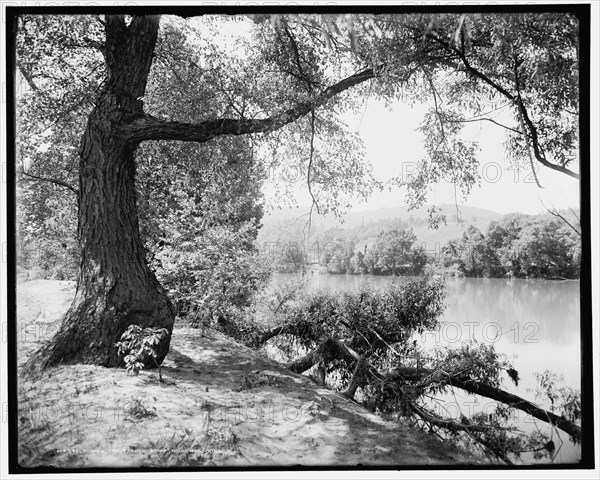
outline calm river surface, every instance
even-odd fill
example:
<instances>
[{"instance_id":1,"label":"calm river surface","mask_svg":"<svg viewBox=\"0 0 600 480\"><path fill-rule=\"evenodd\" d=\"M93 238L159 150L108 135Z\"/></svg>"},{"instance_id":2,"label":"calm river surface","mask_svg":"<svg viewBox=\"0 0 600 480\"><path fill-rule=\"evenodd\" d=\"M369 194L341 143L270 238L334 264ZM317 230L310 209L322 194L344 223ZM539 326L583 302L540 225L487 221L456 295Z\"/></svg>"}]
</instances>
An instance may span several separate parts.
<instances>
[{"instance_id":1,"label":"calm river surface","mask_svg":"<svg viewBox=\"0 0 600 480\"><path fill-rule=\"evenodd\" d=\"M496 351L507 355L521 376L518 388L507 379L502 388L548 408L543 399L536 399L533 390L537 386L534 373L549 370L564 377L563 384L580 389L581 350L580 345L580 281L556 281L544 280L449 278L444 280L446 287L446 309L440 320L440 331L425 333L419 337L425 347L444 346L457 347L471 339L481 343L494 344ZM308 288L338 291L357 288L368 283L382 286L394 281L403 282L409 278L321 274L309 272L305 277ZM444 398L443 408L455 413L460 410L467 415L475 411L491 411L496 403L483 398L463 395L458 390L454 395ZM553 440L558 451L554 462L576 462L580 457L580 449L568 441L568 434L559 431L559 437L553 432ZM522 430L529 431L539 427L542 431L551 432L543 422L537 422L537 426L529 416L519 411L519 417L514 419ZM274 274L271 285L280 285L299 279L295 274Z\"/></svg>"}]
</instances>

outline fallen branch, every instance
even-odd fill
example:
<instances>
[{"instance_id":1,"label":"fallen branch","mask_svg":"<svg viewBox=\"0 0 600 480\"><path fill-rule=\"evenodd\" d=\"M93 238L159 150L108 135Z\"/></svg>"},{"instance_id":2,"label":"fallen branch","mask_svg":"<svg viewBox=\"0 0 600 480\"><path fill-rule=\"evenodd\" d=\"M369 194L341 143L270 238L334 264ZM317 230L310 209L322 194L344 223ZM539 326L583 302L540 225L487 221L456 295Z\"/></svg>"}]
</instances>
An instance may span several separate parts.
<instances>
[{"instance_id":1,"label":"fallen branch","mask_svg":"<svg viewBox=\"0 0 600 480\"><path fill-rule=\"evenodd\" d=\"M295 373L303 373L319 363L325 361L337 358L341 358L339 347L340 342L335 339L329 338L321 342L321 343L315 348L307 354L291 363L287 367Z\"/></svg>"},{"instance_id":2,"label":"fallen branch","mask_svg":"<svg viewBox=\"0 0 600 480\"><path fill-rule=\"evenodd\" d=\"M411 402L408 405L411 410L424 420L435 425L446 429L452 432L461 431L468 431L485 432L491 429L499 429L503 427L475 424L466 422L458 421L441 417L428 412L423 408Z\"/></svg>"},{"instance_id":3,"label":"fallen branch","mask_svg":"<svg viewBox=\"0 0 600 480\"><path fill-rule=\"evenodd\" d=\"M524 399L518 396L472 379L466 375L454 375L448 374L444 378L448 385L459 388L467 392L485 397L508 405L514 408L521 410L535 418L553 425L569 434L577 442L581 442L581 428L563 417L547 411ZM392 375L388 377L395 378L397 382L414 381L420 381L436 372L423 368L419 369L407 367L402 367L397 369Z\"/></svg>"},{"instance_id":4,"label":"fallen branch","mask_svg":"<svg viewBox=\"0 0 600 480\"><path fill-rule=\"evenodd\" d=\"M518 396L475 380L464 374L456 375L445 373L441 379L450 386L500 402L527 413L537 419L550 424L566 432L577 442L581 442L581 428L563 417L543 409L528 401ZM328 354L333 358L345 359L357 362L362 362L361 369L376 380L396 383L403 386L408 382L420 382L426 379L431 382L435 377L436 371L424 368L400 367L390 374L383 374L342 341L335 339L326 340ZM300 359L289 365L290 369L296 373L301 373L311 368L322 358L319 354L325 342L317 348Z\"/></svg>"},{"instance_id":5,"label":"fallen branch","mask_svg":"<svg viewBox=\"0 0 600 480\"><path fill-rule=\"evenodd\" d=\"M364 383L363 368L365 360L364 355L357 360L355 368L353 374L352 378L345 392L341 393L347 397L353 399L357 389L360 386Z\"/></svg>"},{"instance_id":6,"label":"fallen branch","mask_svg":"<svg viewBox=\"0 0 600 480\"><path fill-rule=\"evenodd\" d=\"M291 335L300 336L308 327L308 325L304 323L300 322L298 323L281 325L270 329L262 333L256 340L257 346L261 346L271 339L277 336L282 335Z\"/></svg>"},{"instance_id":7,"label":"fallen branch","mask_svg":"<svg viewBox=\"0 0 600 480\"><path fill-rule=\"evenodd\" d=\"M308 370L318 363L319 360L318 355L318 348L313 350L304 356L288 365L288 367L292 372L300 374Z\"/></svg>"}]
</instances>

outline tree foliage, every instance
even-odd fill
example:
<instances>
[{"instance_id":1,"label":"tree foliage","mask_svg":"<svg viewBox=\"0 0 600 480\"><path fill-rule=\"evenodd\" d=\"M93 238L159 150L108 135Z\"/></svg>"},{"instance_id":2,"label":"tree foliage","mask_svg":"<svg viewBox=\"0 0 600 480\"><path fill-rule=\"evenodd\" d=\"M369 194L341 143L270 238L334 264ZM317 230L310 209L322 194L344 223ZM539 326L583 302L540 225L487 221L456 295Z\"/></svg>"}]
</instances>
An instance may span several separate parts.
<instances>
[{"instance_id":1,"label":"tree foliage","mask_svg":"<svg viewBox=\"0 0 600 480\"><path fill-rule=\"evenodd\" d=\"M430 269L431 272L460 276L473 277L555 278L579 278L581 255L581 237L562 221L548 214L536 216L530 216L518 214L509 214L499 221L491 221L485 237L475 226L469 226L462 238L448 242L442 249L440 256ZM577 216L573 211L566 215L572 222Z\"/></svg>"},{"instance_id":2,"label":"tree foliage","mask_svg":"<svg viewBox=\"0 0 600 480\"><path fill-rule=\"evenodd\" d=\"M426 255L422 247L417 244L417 239L411 229L394 229L380 232L374 244L368 248L363 260L369 273L379 274L406 275L419 275L423 273L423 269L427 261Z\"/></svg>"},{"instance_id":3,"label":"tree foliage","mask_svg":"<svg viewBox=\"0 0 600 480\"><path fill-rule=\"evenodd\" d=\"M534 169L535 163L578 179L574 169L578 157L579 71L578 60L578 19L573 15L558 13L526 14L461 14L410 16L408 20L391 19L412 33L424 66L419 77L422 87L417 98L429 98L433 106L422 125L427 153L415 175L408 179L399 177L399 183L407 187L410 205L418 206L425 203L427 188L443 179L453 182L465 197L478 182L476 144L464 142L460 135L462 128L470 122L491 122L506 131L506 155L520 167Z\"/></svg>"},{"instance_id":4,"label":"tree foliage","mask_svg":"<svg viewBox=\"0 0 600 480\"><path fill-rule=\"evenodd\" d=\"M103 39L102 25L86 16L47 16L25 15L19 18L19 28L16 39L17 95L16 126L16 168L18 176L17 203L19 266L36 271L33 275L48 275L52 278L66 279L75 277L78 266L76 237L77 221L77 206L78 140L82 135L86 117L90 112L93 99L103 81L104 71L101 52L97 49Z\"/></svg>"}]
</instances>

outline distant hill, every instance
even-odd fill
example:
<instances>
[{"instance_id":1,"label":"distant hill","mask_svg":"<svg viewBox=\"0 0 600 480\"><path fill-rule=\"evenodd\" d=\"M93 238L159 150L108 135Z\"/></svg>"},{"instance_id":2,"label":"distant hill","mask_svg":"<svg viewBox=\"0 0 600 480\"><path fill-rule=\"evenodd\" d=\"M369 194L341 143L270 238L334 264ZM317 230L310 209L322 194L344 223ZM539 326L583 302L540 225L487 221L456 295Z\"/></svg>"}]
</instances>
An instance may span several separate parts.
<instances>
[{"instance_id":1,"label":"distant hill","mask_svg":"<svg viewBox=\"0 0 600 480\"><path fill-rule=\"evenodd\" d=\"M424 243L425 249L429 251L440 248L452 239L459 238L469 225L474 225L484 233L492 220L500 219L503 215L497 212L479 208L459 205L460 219L457 223L456 206L452 204L445 204L437 206L446 216L446 225L441 224L438 230L429 227L427 207L408 211L408 206L389 207L349 213L340 220L331 214L325 215L318 215L313 211L310 228L311 239L322 237L328 229L339 229L343 231L342 236L353 238L360 245L369 244L375 239L380 231L392 228L412 228L420 243ZM309 208L286 209L276 210L265 216L262 221L263 226L258 235L259 244L279 242L301 242L307 232Z\"/></svg>"},{"instance_id":2,"label":"distant hill","mask_svg":"<svg viewBox=\"0 0 600 480\"><path fill-rule=\"evenodd\" d=\"M355 212L351 212L345 215L340 220L331 214L324 215L318 215L313 210L313 227L317 225L326 224L331 228L338 226L348 228L363 224L384 220L401 219L405 220L414 219L427 219L428 215L427 210L429 206L423 207L409 211L408 207L404 205L396 207L383 207L378 209ZM289 222L306 220L303 216L307 217L310 210L310 207L299 207L272 211L263 218L263 225L284 220ZM502 214L488 210L464 205L458 205L462 221L468 222L486 219L501 218ZM447 217L448 221L456 222L456 206L452 204L443 204L438 206Z\"/></svg>"},{"instance_id":3,"label":"distant hill","mask_svg":"<svg viewBox=\"0 0 600 480\"><path fill-rule=\"evenodd\" d=\"M388 220L401 219L411 223L421 223L417 220L427 221L428 217L427 207L423 207L409 211L407 206L401 206L397 207L384 207L379 209L360 212L350 213L344 217L344 225L346 228L367 223L375 222L381 220ZM459 205L460 219L465 222L470 222L488 219L500 218L503 214L483 209ZM456 205L444 204L438 206L446 216L448 224L452 222L456 223Z\"/></svg>"}]
</instances>

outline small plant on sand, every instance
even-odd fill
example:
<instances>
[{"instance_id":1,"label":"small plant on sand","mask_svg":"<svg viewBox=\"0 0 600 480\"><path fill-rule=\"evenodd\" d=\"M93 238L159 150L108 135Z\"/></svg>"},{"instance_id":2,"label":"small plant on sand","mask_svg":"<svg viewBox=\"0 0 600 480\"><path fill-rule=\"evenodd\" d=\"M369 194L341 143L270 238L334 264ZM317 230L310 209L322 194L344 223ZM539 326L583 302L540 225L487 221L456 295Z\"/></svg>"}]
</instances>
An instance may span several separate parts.
<instances>
[{"instance_id":1,"label":"small plant on sand","mask_svg":"<svg viewBox=\"0 0 600 480\"><path fill-rule=\"evenodd\" d=\"M158 368L159 378L159 382L163 382L161 367L157 361L157 355L156 348L159 344L168 334L167 328L147 328L143 329L138 325L130 325L128 329L121 335L121 341L116 343L119 355L123 358L127 371L138 376L140 371L150 358Z\"/></svg>"},{"instance_id":2,"label":"small plant on sand","mask_svg":"<svg viewBox=\"0 0 600 480\"><path fill-rule=\"evenodd\" d=\"M147 404L142 397L132 397L131 403L130 401L125 408L126 419L131 420L129 421L139 420L144 418L157 416L156 411L156 407L147 405ZM152 398L156 401L155 397Z\"/></svg>"}]
</instances>

